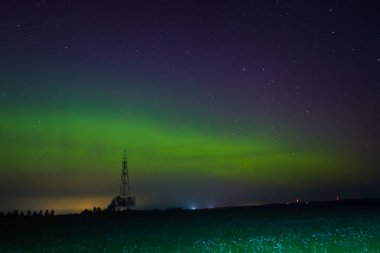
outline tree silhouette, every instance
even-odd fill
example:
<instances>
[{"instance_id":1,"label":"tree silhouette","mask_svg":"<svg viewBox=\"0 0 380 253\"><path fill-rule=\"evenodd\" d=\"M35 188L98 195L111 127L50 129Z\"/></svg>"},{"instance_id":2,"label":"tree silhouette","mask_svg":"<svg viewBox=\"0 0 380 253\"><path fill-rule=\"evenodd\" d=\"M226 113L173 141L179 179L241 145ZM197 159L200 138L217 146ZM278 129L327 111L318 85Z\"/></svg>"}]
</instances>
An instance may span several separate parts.
<instances>
[{"instance_id":1,"label":"tree silhouette","mask_svg":"<svg viewBox=\"0 0 380 253\"><path fill-rule=\"evenodd\" d=\"M96 213L101 213L101 208L99 207L93 207L93 211L94 215Z\"/></svg>"},{"instance_id":2,"label":"tree silhouette","mask_svg":"<svg viewBox=\"0 0 380 253\"><path fill-rule=\"evenodd\" d=\"M92 213L90 210L86 209L85 209L79 214L84 215L91 215Z\"/></svg>"},{"instance_id":3,"label":"tree silhouette","mask_svg":"<svg viewBox=\"0 0 380 253\"><path fill-rule=\"evenodd\" d=\"M50 216L54 216L55 214L55 212L53 208L50 213Z\"/></svg>"}]
</instances>

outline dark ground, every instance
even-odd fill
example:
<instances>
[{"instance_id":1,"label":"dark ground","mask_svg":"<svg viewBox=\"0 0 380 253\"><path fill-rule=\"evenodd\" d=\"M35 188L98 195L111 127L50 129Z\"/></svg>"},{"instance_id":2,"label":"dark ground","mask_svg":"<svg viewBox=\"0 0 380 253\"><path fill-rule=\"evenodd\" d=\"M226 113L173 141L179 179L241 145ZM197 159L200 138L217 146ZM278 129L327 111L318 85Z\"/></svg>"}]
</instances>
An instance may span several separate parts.
<instances>
[{"instance_id":1,"label":"dark ground","mask_svg":"<svg viewBox=\"0 0 380 253\"><path fill-rule=\"evenodd\" d=\"M130 211L122 213L105 213L81 215L68 215L44 217L0 217L0 252L380 252L380 208L379 201L343 201L318 203L229 208L204 210Z\"/></svg>"}]
</instances>

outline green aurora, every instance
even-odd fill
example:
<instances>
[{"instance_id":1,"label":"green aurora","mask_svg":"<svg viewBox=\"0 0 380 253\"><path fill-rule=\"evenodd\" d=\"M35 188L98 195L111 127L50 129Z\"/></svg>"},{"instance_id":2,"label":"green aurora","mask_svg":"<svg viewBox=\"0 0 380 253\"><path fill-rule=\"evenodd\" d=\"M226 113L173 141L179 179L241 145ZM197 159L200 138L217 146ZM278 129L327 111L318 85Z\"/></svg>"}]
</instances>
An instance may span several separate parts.
<instances>
[{"instance_id":1,"label":"green aurora","mask_svg":"<svg viewBox=\"0 0 380 253\"><path fill-rule=\"evenodd\" d=\"M330 185L337 180L349 182L357 172L356 161L347 159L349 153L342 148L330 145L315 136L300 138L293 135L281 136L269 127L251 125L250 129L234 133L229 126L220 121L179 120L180 113L170 112L160 118L160 111L169 111L163 106L150 106L156 110L149 114L147 109L123 111L99 103L95 109L71 100L69 105L65 106L60 102L50 102L50 105L29 106L25 104L8 104L3 101L4 108L8 108L2 114L3 122L0 129L2 142L0 148L3 167L1 171L2 185L6 188L13 188L6 182L12 182L19 176L22 187L15 192L21 197L26 190L30 195L38 194L38 190L29 192L28 188L36 188L62 196L88 195L90 199L100 195L112 196L117 190L118 176L120 172L120 160L123 149L127 150L129 161L132 190L137 195L148 196L171 182L179 188L187 183L200 186L208 183L197 182L201 178L218 182L237 182L245 188L260 185L268 185L287 188L291 185L296 185L297 190L315 184L325 184ZM144 202L137 207L144 208L152 205ZM244 201L249 201L249 195ZM105 205L104 201L98 204Z\"/></svg>"}]
</instances>

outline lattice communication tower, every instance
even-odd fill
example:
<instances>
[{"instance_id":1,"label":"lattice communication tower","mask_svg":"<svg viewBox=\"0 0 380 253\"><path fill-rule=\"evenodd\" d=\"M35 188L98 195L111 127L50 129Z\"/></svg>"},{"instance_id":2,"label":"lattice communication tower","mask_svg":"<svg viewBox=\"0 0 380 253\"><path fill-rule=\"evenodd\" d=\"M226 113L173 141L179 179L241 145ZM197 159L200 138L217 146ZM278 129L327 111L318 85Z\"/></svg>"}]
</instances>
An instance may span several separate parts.
<instances>
[{"instance_id":1,"label":"lattice communication tower","mask_svg":"<svg viewBox=\"0 0 380 253\"><path fill-rule=\"evenodd\" d=\"M128 171L128 165L126 151L124 150L122 161L121 181L120 182L120 191L119 195L112 199L111 203L108 207L109 210L116 211L124 211L129 209L133 206L135 206L136 201L134 196L130 196L130 187Z\"/></svg>"}]
</instances>

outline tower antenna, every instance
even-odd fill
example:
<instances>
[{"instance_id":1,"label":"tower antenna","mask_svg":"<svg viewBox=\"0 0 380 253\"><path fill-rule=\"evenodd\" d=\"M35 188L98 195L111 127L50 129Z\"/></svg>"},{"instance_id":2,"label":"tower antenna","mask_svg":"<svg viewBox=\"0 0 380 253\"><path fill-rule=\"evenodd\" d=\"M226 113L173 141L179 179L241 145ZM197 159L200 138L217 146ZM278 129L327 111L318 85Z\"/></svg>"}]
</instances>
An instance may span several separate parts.
<instances>
[{"instance_id":1,"label":"tower antenna","mask_svg":"<svg viewBox=\"0 0 380 253\"><path fill-rule=\"evenodd\" d=\"M135 206L136 200L135 202L135 197L130 195L130 187L128 171L128 164L126 152L124 149L124 153L122 159L122 169L121 173L119 195L112 199L111 204L108 206L108 210L117 211L122 211L130 209L130 207Z\"/></svg>"},{"instance_id":2,"label":"tower antenna","mask_svg":"<svg viewBox=\"0 0 380 253\"><path fill-rule=\"evenodd\" d=\"M120 196L124 198L128 196L130 189L128 171L128 166L126 152L124 149L124 154L122 160L122 170L121 175L120 192Z\"/></svg>"}]
</instances>

